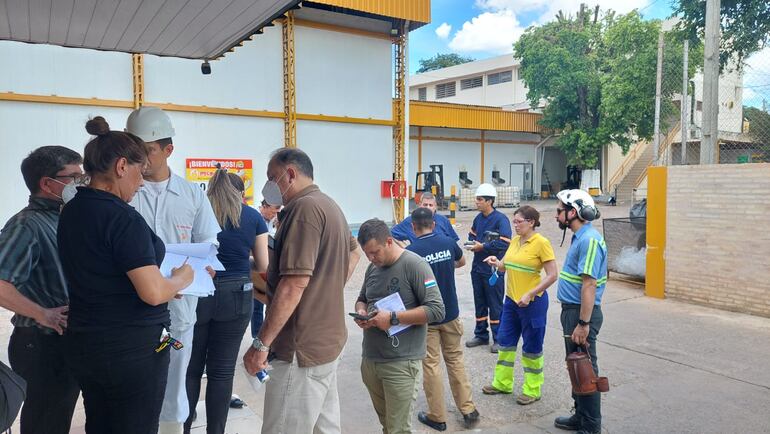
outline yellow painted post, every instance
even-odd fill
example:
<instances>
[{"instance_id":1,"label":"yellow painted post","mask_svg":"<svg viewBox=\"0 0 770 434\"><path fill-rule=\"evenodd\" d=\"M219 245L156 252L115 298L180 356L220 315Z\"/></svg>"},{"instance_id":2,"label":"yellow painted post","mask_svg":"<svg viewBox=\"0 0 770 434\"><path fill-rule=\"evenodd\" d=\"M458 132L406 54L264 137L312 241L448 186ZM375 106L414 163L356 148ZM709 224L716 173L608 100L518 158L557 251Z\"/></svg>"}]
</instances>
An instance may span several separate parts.
<instances>
[{"instance_id":1,"label":"yellow painted post","mask_svg":"<svg viewBox=\"0 0 770 434\"><path fill-rule=\"evenodd\" d=\"M133 108L136 109L140 108L144 103L144 77L143 58L143 54L135 53L132 56L132 65L133 87Z\"/></svg>"},{"instance_id":2,"label":"yellow painted post","mask_svg":"<svg viewBox=\"0 0 770 434\"><path fill-rule=\"evenodd\" d=\"M481 168L480 178L480 182L484 184L485 160L485 131L481 130L480 146Z\"/></svg>"},{"instance_id":3,"label":"yellow painted post","mask_svg":"<svg viewBox=\"0 0 770 434\"><path fill-rule=\"evenodd\" d=\"M645 293L649 297L665 298L665 263L667 199L667 166L648 167L648 184L646 238L647 239L646 264Z\"/></svg>"},{"instance_id":4,"label":"yellow painted post","mask_svg":"<svg viewBox=\"0 0 770 434\"><path fill-rule=\"evenodd\" d=\"M435 197L437 194L437 187L436 185L432 185L431 188L431 192Z\"/></svg>"},{"instance_id":5,"label":"yellow painted post","mask_svg":"<svg viewBox=\"0 0 770 434\"><path fill-rule=\"evenodd\" d=\"M449 205L450 215L449 219L451 224L454 225L456 224L456 187L455 185L451 185L451 192L450 201Z\"/></svg>"},{"instance_id":6,"label":"yellow painted post","mask_svg":"<svg viewBox=\"0 0 770 434\"><path fill-rule=\"evenodd\" d=\"M294 13L289 10L282 24L283 69L284 99L284 127L285 132L284 143L284 147L297 148L297 143L296 121L297 119L296 106L296 90L294 28Z\"/></svg>"}]
</instances>

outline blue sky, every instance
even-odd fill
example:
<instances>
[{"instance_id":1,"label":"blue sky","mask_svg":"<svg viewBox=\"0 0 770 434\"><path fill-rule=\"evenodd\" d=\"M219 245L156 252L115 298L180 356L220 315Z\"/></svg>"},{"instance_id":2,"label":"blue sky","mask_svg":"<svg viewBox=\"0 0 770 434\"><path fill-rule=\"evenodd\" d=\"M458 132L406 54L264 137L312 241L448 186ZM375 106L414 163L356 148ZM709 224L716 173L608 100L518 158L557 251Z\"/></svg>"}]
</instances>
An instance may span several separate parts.
<instances>
[{"instance_id":1,"label":"blue sky","mask_svg":"<svg viewBox=\"0 0 770 434\"><path fill-rule=\"evenodd\" d=\"M598 4L603 8L610 7L620 12L627 12L635 8L640 9L646 18L665 18L671 14L671 0L594 0L594 2L583 0L431 0L432 22L410 34L410 72L414 73L419 67L419 60L433 56L438 53L456 53L478 59L492 57L512 52L512 45L524 29L531 25L550 21L558 10L573 13L578 10L581 3Z\"/></svg>"}]
</instances>

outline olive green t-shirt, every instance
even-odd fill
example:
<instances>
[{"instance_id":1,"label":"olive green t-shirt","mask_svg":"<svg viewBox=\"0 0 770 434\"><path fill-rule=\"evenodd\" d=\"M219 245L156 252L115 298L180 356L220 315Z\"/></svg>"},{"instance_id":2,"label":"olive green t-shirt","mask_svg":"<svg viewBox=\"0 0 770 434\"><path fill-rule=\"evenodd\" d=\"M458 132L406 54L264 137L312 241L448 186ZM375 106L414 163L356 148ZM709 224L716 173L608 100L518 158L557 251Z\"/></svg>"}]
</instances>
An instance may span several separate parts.
<instances>
[{"instance_id":1,"label":"olive green t-shirt","mask_svg":"<svg viewBox=\"0 0 770 434\"><path fill-rule=\"evenodd\" d=\"M429 323L441 322L445 313L443 301L430 266L417 254L405 250L395 263L387 267L379 267L369 264L358 300L366 303L369 312L377 308L373 305L381 299L398 292L407 310L420 306L425 310ZM386 332L376 328L364 329L363 346L363 357L374 362L386 362L424 359L426 351L427 324L414 325L392 337L388 336Z\"/></svg>"}]
</instances>

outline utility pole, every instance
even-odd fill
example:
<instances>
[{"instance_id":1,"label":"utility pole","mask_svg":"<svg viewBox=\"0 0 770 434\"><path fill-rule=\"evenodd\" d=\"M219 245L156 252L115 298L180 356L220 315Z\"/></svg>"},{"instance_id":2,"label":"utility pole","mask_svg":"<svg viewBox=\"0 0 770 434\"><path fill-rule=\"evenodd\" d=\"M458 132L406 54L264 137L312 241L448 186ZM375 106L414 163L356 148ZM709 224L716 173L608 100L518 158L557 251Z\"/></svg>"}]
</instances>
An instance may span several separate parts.
<instances>
[{"instance_id":1,"label":"utility pole","mask_svg":"<svg viewBox=\"0 0 770 434\"><path fill-rule=\"evenodd\" d=\"M718 142L719 84L719 56L720 34L720 0L706 0L705 42L704 51L703 112L703 134L700 151L700 164L717 164L716 157Z\"/></svg>"},{"instance_id":2,"label":"utility pole","mask_svg":"<svg viewBox=\"0 0 770 434\"><path fill-rule=\"evenodd\" d=\"M654 138L653 148L654 155L653 162L654 166L659 164L660 130L660 116L661 104L662 82L662 70L664 49L664 40L663 31L659 31L658 45L656 79L655 109L654 120Z\"/></svg>"},{"instance_id":3,"label":"utility pole","mask_svg":"<svg viewBox=\"0 0 770 434\"><path fill-rule=\"evenodd\" d=\"M687 137L689 129L688 115L689 101L688 87L689 77L688 70L689 42L686 38L683 42L683 67L682 90L682 94L680 107L681 117L680 123L681 137L681 165L686 165L687 163L686 157L687 153Z\"/></svg>"}]
</instances>

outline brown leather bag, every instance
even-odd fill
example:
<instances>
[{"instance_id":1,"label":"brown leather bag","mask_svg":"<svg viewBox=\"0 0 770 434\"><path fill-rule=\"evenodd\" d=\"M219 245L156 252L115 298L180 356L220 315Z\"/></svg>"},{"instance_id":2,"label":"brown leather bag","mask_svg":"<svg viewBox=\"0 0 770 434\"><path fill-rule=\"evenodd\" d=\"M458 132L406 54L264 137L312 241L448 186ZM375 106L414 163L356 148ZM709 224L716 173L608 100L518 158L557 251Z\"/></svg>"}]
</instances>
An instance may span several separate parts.
<instances>
[{"instance_id":1,"label":"brown leather bag","mask_svg":"<svg viewBox=\"0 0 770 434\"><path fill-rule=\"evenodd\" d=\"M566 358L566 364L572 386L573 393L577 395L589 395L597 392L609 392L609 383L607 377L597 377L594 372L591 361L590 356L587 351L577 351L569 354Z\"/></svg>"}]
</instances>

